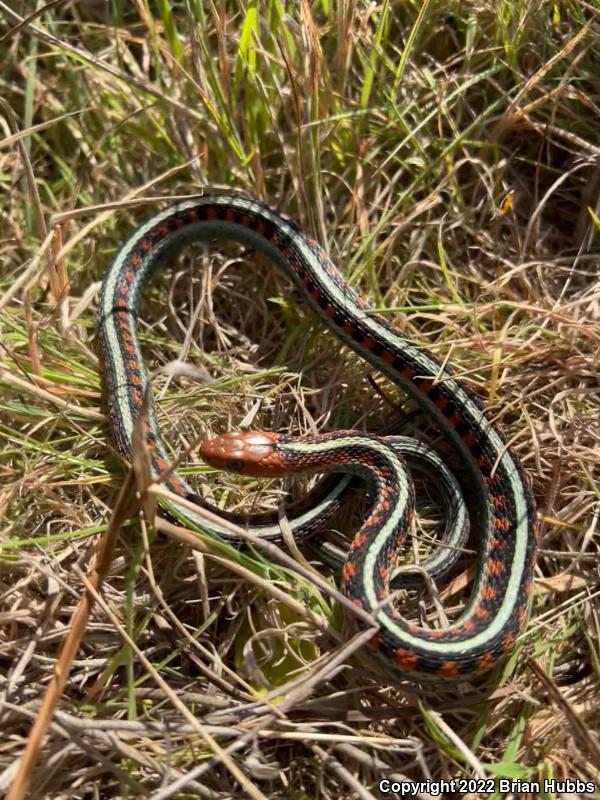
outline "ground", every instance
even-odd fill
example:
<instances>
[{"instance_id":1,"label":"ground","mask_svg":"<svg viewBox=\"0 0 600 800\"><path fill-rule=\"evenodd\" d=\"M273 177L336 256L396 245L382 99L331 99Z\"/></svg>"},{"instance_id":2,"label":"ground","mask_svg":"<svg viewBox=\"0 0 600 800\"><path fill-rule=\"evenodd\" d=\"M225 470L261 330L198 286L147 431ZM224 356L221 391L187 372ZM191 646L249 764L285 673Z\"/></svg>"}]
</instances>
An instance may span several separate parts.
<instances>
[{"instance_id":1,"label":"ground","mask_svg":"<svg viewBox=\"0 0 600 800\"><path fill-rule=\"evenodd\" d=\"M545 777L593 783L600 798L597 524L599 511L598 424L600 109L599 10L581 2L255 2L25 2L0 6L0 379L0 792L12 785L34 720L49 729L18 782L29 777L31 797L373 798L386 796L379 781L467 780L453 795L499 797L499 778L515 781L507 796L533 796ZM354 648L334 589L340 576L300 542L300 551L328 582L317 584L306 563L301 575L264 550L220 552L207 541L154 530L148 502L144 522L109 430L95 331L100 282L111 260L136 226L178 196L196 194L208 185L244 191L286 213L325 248L353 287L419 344L428 348L476 393L510 442L533 484L541 530L530 623L509 660L478 683L423 689L396 684ZM282 495L282 484L216 474L197 459L197 444L206 436L241 427L307 433L353 427L374 431L391 418L432 441L432 428L397 391L322 329L280 273L244 248L196 246L170 265L143 299L141 333L165 439L198 491L228 509L274 508ZM411 556L422 557L439 512L432 487L417 486L421 499ZM473 577L473 555L438 590L449 617L464 603ZM349 539L357 529L364 507L356 500L332 525ZM435 606L408 597L402 612L438 625ZM40 706L58 658L64 683ZM572 796L566 784L541 796ZM435 787L421 785L413 796L430 798ZM92 570L98 546L107 558ZM99 598L88 615L85 599Z\"/></svg>"}]
</instances>

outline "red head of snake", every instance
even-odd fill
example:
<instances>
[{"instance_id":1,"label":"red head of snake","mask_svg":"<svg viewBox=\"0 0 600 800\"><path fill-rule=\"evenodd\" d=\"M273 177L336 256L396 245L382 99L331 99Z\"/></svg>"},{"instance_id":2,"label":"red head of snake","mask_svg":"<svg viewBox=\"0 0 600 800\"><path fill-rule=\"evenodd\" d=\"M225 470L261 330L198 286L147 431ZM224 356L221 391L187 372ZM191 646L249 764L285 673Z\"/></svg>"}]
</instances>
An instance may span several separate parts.
<instances>
[{"instance_id":1,"label":"red head of snake","mask_svg":"<svg viewBox=\"0 0 600 800\"><path fill-rule=\"evenodd\" d=\"M203 460L215 468L257 477L278 477L288 472L283 462L282 452L277 449L276 443L284 437L276 433L260 432L230 432L206 441L200 446L200 453Z\"/></svg>"}]
</instances>

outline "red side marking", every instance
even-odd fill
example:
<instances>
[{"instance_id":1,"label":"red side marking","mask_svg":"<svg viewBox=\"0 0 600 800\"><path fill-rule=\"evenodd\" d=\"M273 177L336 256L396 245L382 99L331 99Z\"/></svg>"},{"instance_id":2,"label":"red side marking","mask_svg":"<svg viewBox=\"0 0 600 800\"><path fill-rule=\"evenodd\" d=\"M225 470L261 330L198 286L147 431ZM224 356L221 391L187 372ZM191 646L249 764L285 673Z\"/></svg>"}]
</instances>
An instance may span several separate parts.
<instances>
[{"instance_id":1,"label":"red side marking","mask_svg":"<svg viewBox=\"0 0 600 800\"><path fill-rule=\"evenodd\" d=\"M477 441L475 436L473 432L469 432L461 438L467 448L472 450Z\"/></svg>"},{"instance_id":2,"label":"red side marking","mask_svg":"<svg viewBox=\"0 0 600 800\"><path fill-rule=\"evenodd\" d=\"M264 235L266 230L266 227L264 223L260 220L259 219L257 226L257 232L262 235Z\"/></svg>"},{"instance_id":3,"label":"red side marking","mask_svg":"<svg viewBox=\"0 0 600 800\"><path fill-rule=\"evenodd\" d=\"M234 211L230 208L226 209L225 217L226 221L231 223L235 221L235 215Z\"/></svg>"},{"instance_id":4,"label":"red side marking","mask_svg":"<svg viewBox=\"0 0 600 800\"><path fill-rule=\"evenodd\" d=\"M460 632L461 628L459 626L453 625L448 628L448 633L452 636L457 636Z\"/></svg>"},{"instance_id":5,"label":"red side marking","mask_svg":"<svg viewBox=\"0 0 600 800\"><path fill-rule=\"evenodd\" d=\"M380 565L379 569L380 577L385 581L388 579L389 575L389 571L384 565Z\"/></svg>"},{"instance_id":6,"label":"red side marking","mask_svg":"<svg viewBox=\"0 0 600 800\"><path fill-rule=\"evenodd\" d=\"M529 566L532 573L534 569L537 562L537 556L536 552L533 552L530 558L529 562Z\"/></svg>"},{"instance_id":7,"label":"red side marking","mask_svg":"<svg viewBox=\"0 0 600 800\"><path fill-rule=\"evenodd\" d=\"M376 651L380 649L382 641L382 637L380 633L377 633L368 641L367 646L371 649Z\"/></svg>"},{"instance_id":8,"label":"red side marking","mask_svg":"<svg viewBox=\"0 0 600 800\"><path fill-rule=\"evenodd\" d=\"M250 216L246 214L242 214L240 221L243 226L248 227L250 223Z\"/></svg>"},{"instance_id":9,"label":"red side marking","mask_svg":"<svg viewBox=\"0 0 600 800\"><path fill-rule=\"evenodd\" d=\"M354 332L354 328L350 322L347 321L343 323L342 329L343 333L344 333L349 336L352 336Z\"/></svg>"},{"instance_id":10,"label":"red side marking","mask_svg":"<svg viewBox=\"0 0 600 800\"><path fill-rule=\"evenodd\" d=\"M278 247L280 243L280 238L277 232L276 231L271 234L270 238L270 242L276 247Z\"/></svg>"},{"instance_id":11,"label":"red side marking","mask_svg":"<svg viewBox=\"0 0 600 800\"><path fill-rule=\"evenodd\" d=\"M400 648L395 651L394 658L395 663L401 668L405 670L412 670L416 667L418 658L416 654L404 648Z\"/></svg>"},{"instance_id":12,"label":"red side marking","mask_svg":"<svg viewBox=\"0 0 600 800\"><path fill-rule=\"evenodd\" d=\"M337 313L335 307L331 305L328 305L324 311L325 316L330 319L333 319Z\"/></svg>"},{"instance_id":13,"label":"red side marking","mask_svg":"<svg viewBox=\"0 0 600 800\"><path fill-rule=\"evenodd\" d=\"M208 220L214 220L218 217L216 208L209 206L208 206L206 210L206 216Z\"/></svg>"},{"instance_id":14,"label":"red side marking","mask_svg":"<svg viewBox=\"0 0 600 800\"><path fill-rule=\"evenodd\" d=\"M526 611L525 607L520 607L517 613L517 619L519 626L522 626L525 620L526 616Z\"/></svg>"},{"instance_id":15,"label":"red side marking","mask_svg":"<svg viewBox=\"0 0 600 800\"><path fill-rule=\"evenodd\" d=\"M285 259L289 261L291 253L291 248L286 246L281 251Z\"/></svg>"},{"instance_id":16,"label":"red side marking","mask_svg":"<svg viewBox=\"0 0 600 800\"><path fill-rule=\"evenodd\" d=\"M363 608L363 604L361 600L358 598L351 598L351 602L355 605L360 608Z\"/></svg>"},{"instance_id":17,"label":"red side marking","mask_svg":"<svg viewBox=\"0 0 600 800\"><path fill-rule=\"evenodd\" d=\"M175 220L175 225L177 229L181 229L182 228L184 224L184 220L180 217L176 217ZM207 215L208 217L208 212Z\"/></svg>"},{"instance_id":18,"label":"red side marking","mask_svg":"<svg viewBox=\"0 0 600 800\"><path fill-rule=\"evenodd\" d=\"M493 654L489 653L485 653L485 654L481 656L477 659L476 666L478 670L484 670L490 667L494 662L494 658Z\"/></svg>"},{"instance_id":19,"label":"red side marking","mask_svg":"<svg viewBox=\"0 0 600 800\"><path fill-rule=\"evenodd\" d=\"M359 549L365 544L367 537L361 534L362 533L357 533L353 540L351 545L351 549Z\"/></svg>"},{"instance_id":20,"label":"red side marking","mask_svg":"<svg viewBox=\"0 0 600 800\"><path fill-rule=\"evenodd\" d=\"M492 517L492 525L496 530L501 531L507 531L510 526L510 520L506 517Z\"/></svg>"},{"instance_id":21,"label":"red side marking","mask_svg":"<svg viewBox=\"0 0 600 800\"><path fill-rule=\"evenodd\" d=\"M346 562L343 567L342 574L343 582L347 583L354 577L356 573L356 569L354 565L350 562Z\"/></svg>"},{"instance_id":22,"label":"red side marking","mask_svg":"<svg viewBox=\"0 0 600 800\"><path fill-rule=\"evenodd\" d=\"M463 622L463 628L468 631L472 631L474 627L474 624L472 620L468 619Z\"/></svg>"},{"instance_id":23,"label":"red side marking","mask_svg":"<svg viewBox=\"0 0 600 800\"><path fill-rule=\"evenodd\" d=\"M311 293L311 297L317 302L321 295L319 289L315 288Z\"/></svg>"},{"instance_id":24,"label":"red side marking","mask_svg":"<svg viewBox=\"0 0 600 800\"><path fill-rule=\"evenodd\" d=\"M451 677L455 676L459 674L459 669L458 665L456 661L446 660L441 665L438 670L438 674L447 677Z\"/></svg>"},{"instance_id":25,"label":"red side marking","mask_svg":"<svg viewBox=\"0 0 600 800\"><path fill-rule=\"evenodd\" d=\"M164 226L166 225L162 225L156 230L157 234L161 237L165 237L169 232L168 227Z\"/></svg>"},{"instance_id":26,"label":"red side marking","mask_svg":"<svg viewBox=\"0 0 600 800\"><path fill-rule=\"evenodd\" d=\"M508 633L505 637L502 644L502 648L503 652L507 652L511 649L514 642L514 636L512 633Z\"/></svg>"},{"instance_id":27,"label":"red side marking","mask_svg":"<svg viewBox=\"0 0 600 800\"><path fill-rule=\"evenodd\" d=\"M127 363L129 369L133 371L137 371L139 367L139 364L137 360L129 360Z\"/></svg>"},{"instance_id":28,"label":"red side marking","mask_svg":"<svg viewBox=\"0 0 600 800\"><path fill-rule=\"evenodd\" d=\"M419 626L413 623L408 626L408 629L411 634L417 634L419 631Z\"/></svg>"},{"instance_id":29,"label":"red side marking","mask_svg":"<svg viewBox=\"0 0 600 800\"><path fill-rule=\"evenodd\" d=\"M462 418L460 414L458 412L454 412L450 418L448 419L448 423L454 428L458 427L458 425L462 422Z\"/></svg>"},{"instance_id":30,"label":"red side marking","mask_svg":"<svg viewBox=\"0 0 600 800\"><path fill-rule=\"evenodd\" d=\"M138 374L134 374L130 376L130 382L137 386L141 386L142 382L140 377Z\"/></svg>"},{"instance_id":31,"label":"red side marking","mask_svg":"<svg viewBox=\"0 0 600 800\"><path fill-rule=\"evenodd\" d=\"M169 488L176 493L183 496L187 494L187 491L184 487L180 479L176 476L172 476L169 480Z\"/></svg>"},{"instance_id":32,"label":"red side marking","mask_svg":"<svg viewBox=\"0 0 600 800\"><path fill-rule=\"evenodd\" d=\"M196 210L192 209L188 214L188 221L190 222L194 222L198 220L198 214Z\"/></svg>"},{"instance_id":33,"label":"red side marking","mask_svg":"<svg viewBox=\"0 0 600 800\"><path fill-rule=\"evenodd\" d=\"M428 394L432 391L433 387L433 381L428 379L419 379L416 383L416 385L420 391L424 393L424 394Z\"/></svg>"},{"instance_id":34,"label":"red side marking","mask_svg":"<svg viewBox=\"0 0 600 800\"><path fill-rule=\"evenodd\" d=\"M435 639L439 638L443 636L445 632L443 630L439 629L435 629L430 631L430 636Z\"/></svg>"},{"instance_id":35,"label":"red side marking","mask_svg":"<svg viewBox=\"0 0 600 800\"><path fill-rule=\"evenodd\" d=\"M444 396L440 396L435 400L435 404L437 408L443 411L447 406L449 402L448 398Z\"/></svg>"},{"instance_id":36,"label":"red side marking","mask_svg":"<svg viewBox=\"0 0 600 800\"><path fill-rule=\"evenodd\" d=\"M501 561L490 559L486 566L487 573L491 576L497 576L501 574L505 569L504 563Z\"/></svg>"},{"instance_id":37,"label":"red side marking","mask_svg":"<svg viewBox=\"0 0 600 800\"><path fill-rule=\"evenodd\" d=\"M146 239L144 239L140 244L141 249L145 252L149 252L152 248L152 244L150 240Z\"/></svg>"},{"instance_id":38,"label":"red side marking","mask_svg":"<svg viewBox=\"0 0 600 800\"><path fill-rule=\"evenodd\" d=\"M482 598L487 601L491 601L495 599L497 595L497 592L495 588L489 585L488 585L483 588L482 593Z\"/></svg>"},{"instance_id":39,"label":"red side marking","mask_svg":"<svg viewBox=\"0 0 600 800\"><path fill-rule=\"evenodd\" d=\"M381 357L384 363L389 364L393 364L394 358L394 354L390 351L385 351Z\"/></svg>"},{"instance_id":40,"label":"red side marking","mask_svg":"<svg viewBox=\"0 0 600 800\"><path fill-rule=\"evenodd\" d=\"M131 263L133 267L137 268L143 263L142 259L139 255L135 254L131 256L130 263Z\"/></svg>"},{"instance_id":41,"label":"red side marking","mask_svg":"<svg viewBox=\"0 0 600 800\"><path fill-rule=\"evenodd\" d=\"M474 614L477 618L482 619L484 619L488 617L488 611L481 606L482 605L477 605L474 610Z\"/></svg>"},{"instance_id":42,"label":"red side marking","mask_svg":"<svg viewBox=\"0 0 600 800\"><path fill-rule=\"evenodd\" d=\"M504 549L506 543L501 539L496 537L492 537L490 541L490 550L494 551Z\"/></svg>"},{"instance_id":43,"label":"red side marking","mask_svg":"<svg viewBox=\"0 0 600 800\"><path fill-rule=\"evenodd\" d=\"M407 380L412 380L412 379L414 375L414 371L410 366L406 365L402 370L400 374L402 378L406 379Z\"/></svg>"},{"instance_id":44,"label":"red side marking","mask_svg":"<svg viewBox=\"0 0 600 800\"><path fill-rule=\"evenodd\" d=\"M374 345L375 344L375 340L371 337L369 336L365 336L367 337L363 338L361 343L363 347L367 349L371 349Z\"/></svg>"}]
</instances>

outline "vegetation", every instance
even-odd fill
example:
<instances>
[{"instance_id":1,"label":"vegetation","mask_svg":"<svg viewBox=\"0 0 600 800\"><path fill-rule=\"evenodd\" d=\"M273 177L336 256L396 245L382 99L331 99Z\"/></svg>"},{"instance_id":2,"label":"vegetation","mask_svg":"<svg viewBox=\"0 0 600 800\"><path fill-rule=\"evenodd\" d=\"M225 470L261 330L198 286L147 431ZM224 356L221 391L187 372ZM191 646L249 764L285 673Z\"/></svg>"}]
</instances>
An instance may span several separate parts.
<instances>
[{"instance_id":1,"label":"vegetation","mask_svg":"<svg viewBox=\"0 0 600 800\"><path fill-rule=\"evenodd\" d=\"M10 786L51 673L86 589L95 547L120 534L93 611L80 627L81 645L63 673L66 682L43 744L29 776L34 797L372 798L381 796L379 780L577 778L600 785L597 528L599 511L598 278L600 211L599 6L580 1L378 2L316 0L106 1L0 2L0 463L0 792ZM95 303L108 262L135 226L176 196L194 194L207 185L245 190L287 213L325 247L355 288L478 391L533 479L542 531L531 622L510 661L480 684L416 691L390 682L352 643L333 589L338 575L298 544L311 563L299 573L259 548L224 553L198 537L184 545L138 518L133 484L127 480L108 431L95 338ZM391 417L432 439L426 420L344 348L304 309L282 276L243 249L197 247L175 262L144 300L142 332L165 437L199 491L229 509L277 506L282 485L215 474L194 457L200 438L240 426L301 432L352 426L374 430ZM423 556L436 521L435 492L423 485L412 557ZM472 557L440 592L449 617L462 607L472 578ZM439 624L435 605L401 597L403 613ZM333 526L350 538L362 511L358 501ZM180 368L164 369L173 360L203 369L202 383Z\"/></svg>"}]
</instances>

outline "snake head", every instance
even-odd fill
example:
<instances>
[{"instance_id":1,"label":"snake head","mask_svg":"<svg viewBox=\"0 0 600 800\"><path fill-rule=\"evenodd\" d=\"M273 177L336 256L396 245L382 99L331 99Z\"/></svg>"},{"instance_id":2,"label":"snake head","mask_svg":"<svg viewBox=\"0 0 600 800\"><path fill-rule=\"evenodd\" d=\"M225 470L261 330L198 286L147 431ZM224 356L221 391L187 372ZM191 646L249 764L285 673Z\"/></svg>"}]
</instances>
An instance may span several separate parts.
<instances>
[{"instance_id":1,"label":"snake head","mask_svg":"<svg viewBox=\"0 0 600 800\"><path fill-rule=\"evenodd\" d=\"M289 472L285 466L282 452L277 447L277 443L283 438L281 435L265 431L256 432L230 432L213 438L202 443L200 450L200 454L204 461L217 469L258 477L278 477Z\"/></svg>"}]
</instances>

